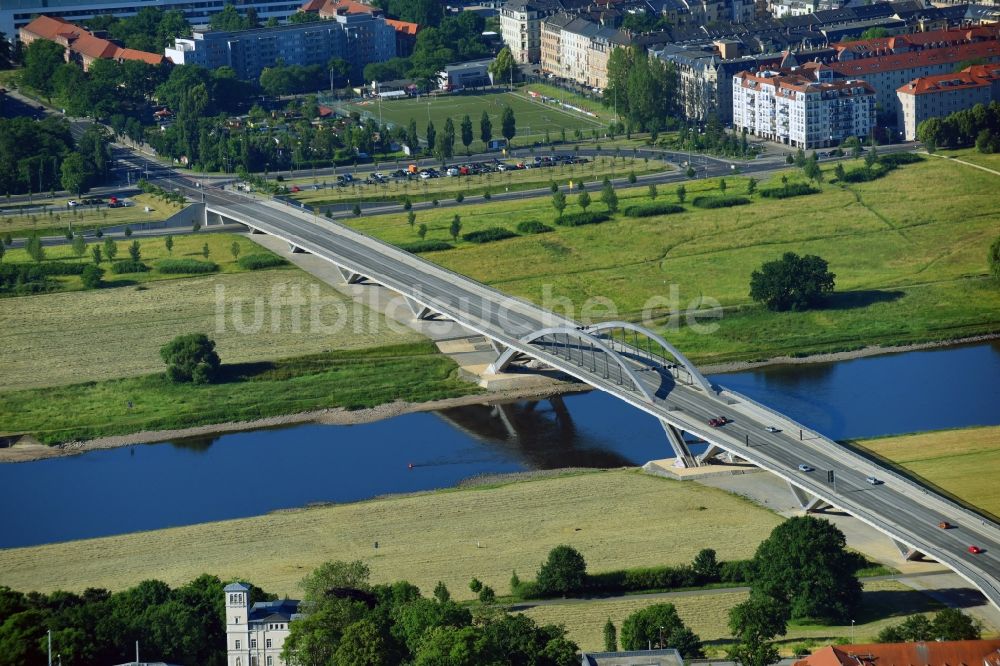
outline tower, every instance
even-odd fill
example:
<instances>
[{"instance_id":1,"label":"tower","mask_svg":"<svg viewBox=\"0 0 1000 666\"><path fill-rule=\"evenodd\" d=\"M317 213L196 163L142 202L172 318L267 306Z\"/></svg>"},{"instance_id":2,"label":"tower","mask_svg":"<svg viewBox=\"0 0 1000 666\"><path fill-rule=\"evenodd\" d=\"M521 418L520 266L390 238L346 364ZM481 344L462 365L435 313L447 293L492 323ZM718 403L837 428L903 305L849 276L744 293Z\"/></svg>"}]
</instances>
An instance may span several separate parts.
<instances>
[{"instance_id":1,"label":"tower","mask_svg":"<svg viewBox=\"0 0 1000 666\"><path fill-rule=\"evenodd\" d=\"M250 666L250 646L248 624L250 608L249 597L250 588L242 583L233 583L224 587L226 614L227 655L227 666Z\"/></svg>"}]
</instances>

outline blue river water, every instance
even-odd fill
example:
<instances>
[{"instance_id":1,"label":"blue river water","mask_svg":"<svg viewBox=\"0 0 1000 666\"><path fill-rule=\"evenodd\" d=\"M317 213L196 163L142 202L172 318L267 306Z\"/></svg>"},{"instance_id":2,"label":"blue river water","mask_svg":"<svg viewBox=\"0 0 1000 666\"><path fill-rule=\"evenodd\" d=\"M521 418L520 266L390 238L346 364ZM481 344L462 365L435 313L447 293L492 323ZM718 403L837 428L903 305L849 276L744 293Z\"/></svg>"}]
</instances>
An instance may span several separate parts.
<instances>
[{"instance_id":1,"label":"blue river water","mask_svg":"<svg viewBox=\"0 0 1000 666\"><path fill-rule=\"evenodd\" d=\"M478 405L425 413L409 414L374 423L351 426L306 425L91 452L82 455L0 467L0 549L255 515L316 502L342 502L449 486L474 475L565 467L607 467L640 464L667 454L663 432L656 420L603 393L594 392L498 405ZM835 439L858 438L934 429L1000 424L1000 342L896 354L823 364L779 366L713 377L715 381L775 408Z\"/></svg>"}]
</instances>

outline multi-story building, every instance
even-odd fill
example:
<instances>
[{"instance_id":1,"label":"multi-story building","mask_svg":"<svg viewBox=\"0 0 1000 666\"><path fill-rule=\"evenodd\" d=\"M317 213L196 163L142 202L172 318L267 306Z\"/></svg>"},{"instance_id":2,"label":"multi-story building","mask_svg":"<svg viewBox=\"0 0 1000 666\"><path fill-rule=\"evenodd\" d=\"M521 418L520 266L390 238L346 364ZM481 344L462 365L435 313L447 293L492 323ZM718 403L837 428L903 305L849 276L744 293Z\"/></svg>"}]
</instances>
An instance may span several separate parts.
<instances>
[{"instance_id":1,"label":"multi-story building","mask_svg":"<svg viewBox=\"0 0 1000 666\"><path fill-rule=\"evenodd\" d=\"M780 71L742 72L733 78L733 124L736 131L745 130L753 135L795 147L811 149L838 145L849 136L867 136L875 126L875 90L862 80L833 80L828 73L813 67L797 67Z\"/></svg>"},{"instance_id":2,"label":"multi-story building","mask_svg":"<svg viewBox=\"0 0 1000 666\"><path fill-rule=\"evenodd\" d=\"M3 0L0 4L0 30L7 39L13 39L19 29L32 21L36 16L45 15L85 24L87 20L100 15L112 15L118 17L134 16L142 7L154 6L165 11L180 10L192 25L205 25L213 15L222 11L224 3L219 0L158 0L154 3L144 0ZM284 19L296 12L302 0L246 0L237 3L241 12L253 8L262 21L271 18Z\"/></svg>"},{"instance_id":3,"label":"multi-story building","mask_svg":"<svg viewBox=\"0 0 1000 666\"><path fill-rule=\"evenodd\" d=\"M397 55L395 31L382 17L366 13L352 13L344 10L328 20L233 32L195 30L191 38L177 38L173 48L166 49L165 54L176 64L196 64L211 69L226 66L232 67L240 79L256 80L265 68L276 65L280 61L287 65L326 65L332 57L341 58L351 64L351 77L359 81L365 65L372 62L383 62Z\"/></svg>"},{"instance_id":4,"label":"multi-story building","mask_svg":"<svg viewBox=\"0 0 1000 666\"><path fill-rule=\"evenodd\" d=\"M516 62L523 64L540 62L541 54L541 27L543 19L558 12L585 6L588 0L509 0L500 7L500 21L501 35L505 44L509 47Z\"/></svg>"},{"instance_id":5,"label":"multi-story building","mask_svg":"<svg viewBox=\"0 0 1000 666\"><path fill-rule=\"evenodd\" d=\"M562 56L561 41L563 28L576 18L572 15L560 12L548 17L542 21L540 29L540 67L543 72L561 76L562 68L561 54Z\"/></svg>"},{"instance_id":6,"label":"multi-story building","mask_svg":"<svg viewBox=\"0 0 1000 666\"><path fill-rule=\"evenodd\" d=\"M978 104L988 105L991 101L1000 101L1000 65L976 65L965 68L961 72L917 78L895 91L899 100L897 124L908 141L916 140L919 124L931 117L943 117L955 112L972 108Z\"/></svg>"},{"instance_id":7,"label":"multi-story building","mask_svg":"<svg viewBox=\"0 0 1000 666\"><path fill-rule=\"evenodd\" d=\"M65 48L64 56L67 62L77 62L87 72L92 62L99 59L109 59L119 61L134 60L156 65L162 64L166 61L163 55L121 47L112 41L98 37L90 32L60 18L42 15L19 29L19 39L25 46L38 39L43 39L57 43Z\"/></svg>"},{"instance_id":8,"label":"multi-story building","mask_svg":"<svg viewBox=\"0 0 1000 666\"><path fill-rule=\"evenodd\" d=\"M628 34L620 30L608 27L601 27L592 38L588 53L588 67L589 85L601 90L608 86L608 60L612 51L616 48L629 46L632 41Z\"/></svg>"},{"instance_id":9,"label":"multi-story building","mask_svg":"<svg viewBox=\"0 0 1000 666\"><path fill-rule=\"evenodd\" d=\"M557 13L543 20L541 30L541 69L556 76L590 87L601 89L607 86L607 64L609 55L615 47L628 45L631 41L627 34L615 28L601 25L585 18L565 13Z\"/></svg>"},{"instance_id":10,"label":"multi-story building","mask_svg":"<svg viewBox=\"0 0 1000 666\"><path fill-rule=\"evenodd\" d=\"M224 587L226 614L227 666L286 666L281 654L284 643L289 634L290 624L298 618L298 601L288 599L276 601L250 603L250 587L241 583L233 583Z\"/></svg>"}]
</instances>

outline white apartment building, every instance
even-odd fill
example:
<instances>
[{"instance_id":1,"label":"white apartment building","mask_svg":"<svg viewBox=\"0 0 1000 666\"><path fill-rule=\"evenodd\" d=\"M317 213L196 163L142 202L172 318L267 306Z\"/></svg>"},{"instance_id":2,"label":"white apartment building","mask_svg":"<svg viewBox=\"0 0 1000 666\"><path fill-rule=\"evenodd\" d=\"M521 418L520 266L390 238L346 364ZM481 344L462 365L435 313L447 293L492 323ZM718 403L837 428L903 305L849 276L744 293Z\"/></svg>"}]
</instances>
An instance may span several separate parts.
<instances>
[{"instance_id":1,"label":"white apartment building","mask_svg":"<svg viewBox=\"0 0 1000 666\"><path fill-rule=\"evenodd\" d=\"M744 71L733 77L733 124L737 132L746 129L750 134L795 147L807 149L835 146L850 136L866 137L875 126L875 90L863 80L817 80L815 69L797 67L788 70L766 71L755 73Z\"/></svg>"},{"instance_id":2,"label":"white apartment building","mask_svg":"<svg viewBox=\"0 0 1000 666\"><path fill-rule=\"evenodd\" d=\"M978 104L988 105L995 100L1000 100L1000 65L974 65L956 73L922 77L913 80L896 91L899 102L897 123L907 141L916 140L919 124L931 117L944 117L961 110L970 109Z\"/></svg>"},{"instance_id":3,"label":"white apartment building","mask_svg":"<svg viewBox=\"0 0 1000 666\"><path fill-rule=\"evenodd\" d=\"M286 666L281 654L284 643L289 634L289 626L298 616L298 601L288 599L250 604L250 587L241 583L232 583L224 588L226 608L227 666Z\"/></svg>"}]
</instances>

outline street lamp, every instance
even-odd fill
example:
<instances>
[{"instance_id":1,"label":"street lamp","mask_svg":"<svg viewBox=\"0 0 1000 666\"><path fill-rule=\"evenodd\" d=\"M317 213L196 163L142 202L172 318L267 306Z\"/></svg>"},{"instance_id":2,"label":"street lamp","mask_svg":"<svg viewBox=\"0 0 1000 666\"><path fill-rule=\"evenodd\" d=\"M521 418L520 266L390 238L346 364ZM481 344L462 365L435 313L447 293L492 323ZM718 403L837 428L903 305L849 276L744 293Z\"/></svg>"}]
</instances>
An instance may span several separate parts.
<instances>
[{"instance_id":1,"label":"street lamp","mask_svg":"<svg viewBox=\"0 0 1000 666\"><path fill-rule=\"evenodd\" d=\"M855 630L854 632L855 625L855 621L853 618L851 621L851 641L853 645L855 642Z\"/></svg>"}]
</instances>

